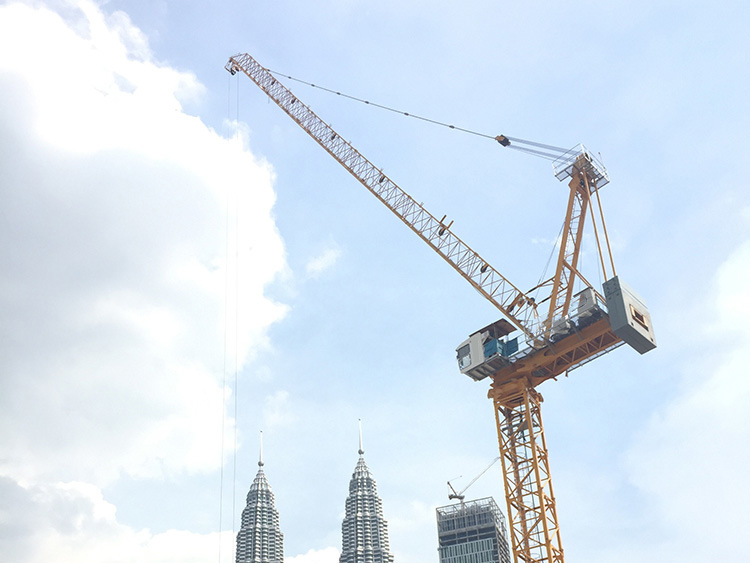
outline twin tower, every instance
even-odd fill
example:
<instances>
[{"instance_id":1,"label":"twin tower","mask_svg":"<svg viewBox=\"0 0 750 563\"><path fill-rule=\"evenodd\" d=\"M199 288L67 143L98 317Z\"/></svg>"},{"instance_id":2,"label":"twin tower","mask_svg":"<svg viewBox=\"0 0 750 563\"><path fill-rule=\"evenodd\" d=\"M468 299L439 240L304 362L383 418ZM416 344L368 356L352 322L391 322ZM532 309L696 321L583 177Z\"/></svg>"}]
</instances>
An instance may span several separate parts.
<instances>
[{"instance_id":1,"label":"twin tower","mask_svg":"<svg viewBox=\"0 0 750 563\"><path fill-rule=\"evenodd\" d=\"M339 563L393 563L393 556L389 550L387 523L383 517L382 502L377 493L376 484L365 462L360 435L359 458L350 481L342 529L342 548ZM246 506L242 513L241 527L237 535L236 563L283 563L283 535L280 530L278 512L275 508L273 495L263 470L262 448L258 472L249 490Z\"/></svg>"}]
</instances>

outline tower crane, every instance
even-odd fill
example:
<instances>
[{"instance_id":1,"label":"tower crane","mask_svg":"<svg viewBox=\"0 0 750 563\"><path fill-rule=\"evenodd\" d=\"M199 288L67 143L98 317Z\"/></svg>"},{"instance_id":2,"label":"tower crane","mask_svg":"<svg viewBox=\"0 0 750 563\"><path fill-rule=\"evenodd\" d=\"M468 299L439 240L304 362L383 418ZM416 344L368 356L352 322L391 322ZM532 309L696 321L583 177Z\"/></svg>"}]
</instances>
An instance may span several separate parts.
<instances>
[{"instance_id":1,"label":"tower crane","mask_svg":"<svg viewBox=\"0 0 750 563\"><path fill-rule=\"evenodd\" d=\"M449 480L447 483L448 486L451 490L451 494L448 495L449 500L458 499L462 505L465 498L464 493L481 477L498 461L502 458L498 456L484 469L477 475L459 492L457 492Z\"/></svg>"},{"instance_id":2,"label":"tower crane","mask_svg":"<svg viewBox=\"0 0 750 563\"><path fill-rule=\"evenodd\" d=\"M556 268L553 276L527 291L519 289L451 231L452 224L436 218L344 139L249 54L232 55L224 68L232 74L243 72L324 149L501 312L503 318L473 333L456 349L459 371L476 381L490 378L488 397L492 400L501 458L514 563L564 563L564 557L540 408L543 398L536 388L544 381L558 377L626 343L642 354L656 347L650 315L644 301L617 276L598 192L610 181L605 166L582 145L556 154L552 170L559 181L568 181L569 195ZM602 295L578 270L586 217L591 219L604 280ZM496 139L505 148L519 141L500 134ZM585 289L575 292L577 282Z\"/></svg>"}]
</instances>

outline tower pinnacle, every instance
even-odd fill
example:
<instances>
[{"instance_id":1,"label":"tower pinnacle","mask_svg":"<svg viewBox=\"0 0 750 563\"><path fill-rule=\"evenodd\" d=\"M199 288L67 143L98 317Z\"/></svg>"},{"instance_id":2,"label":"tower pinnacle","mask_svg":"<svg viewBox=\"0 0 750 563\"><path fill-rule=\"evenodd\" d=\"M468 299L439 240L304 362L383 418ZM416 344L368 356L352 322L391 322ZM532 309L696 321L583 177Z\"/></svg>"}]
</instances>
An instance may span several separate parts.
<instances>
[{"instance_id":1,"label":"tower pinnacle","mask_svg":"<svg viewBox=\"0 0 750 563\"><path fill-rule=\"evenodd\" d=\"M258 466L261 467L264 465L263 460L263 432L261 429L260 434L260 446L259 457Z\"/></svg>"},{"instance_id":2,"label":"tower pinnacle","mask_svg":"<svg viewBox=\"0 0 750 563\"><path fill-rule=\"evenodd\" d=\"M363 446L362 433L362 426L361 419L358 419L359 427L359 448L358 452L360 456L364 454Z\"/></svg>"}]
</instances>

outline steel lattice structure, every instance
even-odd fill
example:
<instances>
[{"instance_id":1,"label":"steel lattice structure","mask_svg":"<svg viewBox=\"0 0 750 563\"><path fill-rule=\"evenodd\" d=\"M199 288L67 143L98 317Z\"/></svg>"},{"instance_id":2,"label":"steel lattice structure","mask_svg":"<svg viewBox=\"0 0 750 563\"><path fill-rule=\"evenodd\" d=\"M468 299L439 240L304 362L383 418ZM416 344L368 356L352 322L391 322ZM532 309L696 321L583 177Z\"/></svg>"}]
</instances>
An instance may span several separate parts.
<instances>
[{"instance_id":1,"label":"steel lattice structure","mask_svg":"<svg viewBox=\"0 0 750 563\"><path fill-rule=\"evenodd\" d=\"M490 301L519 329L531 337L538 322L535 302L508 280L451 231L450 227L430 213L343 138L284 86L266 69L247 53L231 57L225 68L232 73L243 72L265 92L286 113L374 195L465 278L478 291Z\"/></svg>"},{"instance_id":2,"label":"steel lattice structure","mask_svg":"<svg viewBox=\"0 0 750 563\"><path fill-rule=\"evenodd\" d=\"M562 563L563 557L559 527L540 409L541 397L533 388L522 386L518 391L514 406L507 406L507 400L494 399L496 422L501 431L498 433L503 472L506 485L506 497L511 533L511 542L517 562L530 563Z\"/></svg>"}]
</instances>

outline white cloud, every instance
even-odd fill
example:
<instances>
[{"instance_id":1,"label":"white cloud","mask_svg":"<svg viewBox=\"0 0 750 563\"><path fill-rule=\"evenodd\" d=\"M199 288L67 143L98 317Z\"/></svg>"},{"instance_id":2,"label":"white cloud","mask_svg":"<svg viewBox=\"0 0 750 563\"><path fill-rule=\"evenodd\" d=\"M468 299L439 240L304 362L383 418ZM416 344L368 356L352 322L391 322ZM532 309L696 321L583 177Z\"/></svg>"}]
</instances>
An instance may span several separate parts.
<instances>
[{"instance_id":1,"label":"white cloud","mask_svg":"<svg viewBox=\"0 0 750 563\"><path fill-rule=\"evenodd\" d=\"M59 501L80 525L69 533L52 524L8 538L8 523L21 517L23 503L2 508L3 553L28 548L27 560L124 561L184 561L209 559L203 546L219 539L176 531L156 535L117 524L114 507L101 499L101 489L124 475L150 479L214 470L221 464L222 421L229 398L222 386L225 356L240 369L266 344L266 329L283 316L287 308L263 295L265 287L286 267L283 245L270 213L275 199L272 169L249 153L242 132L227 140L182 110L181 101L202 95L203 87L194 76L154 62L143 34L121 13L106 17L93 2L83 0L61 4L61 15L40 4L9 3L0 7L0 187L0 350L0 474L19 497L41 514ZM177 542L186 545L180 554L160 559L160 546ZM224 427L228 449L233 428L231 420Z\"/></svg>"},{"instance_id":2,"label":"white cloud","mask_svg":"<svg viewBox=\"0 0 750 563\"><path fill-rule=\"evenodd\" d=\"M136 530L118 523L115 517L115 507L104 500L99 489L91 485L79 482L57 483L40 486L21 486L6 478L0 478L0 489L3 498L13 503L18 509L3 527L0 537L0 550L8 561L74 561L82 563L99 563L103 561L117 563L146 561L164 563L202 562L217 559L220 551L228 556L221 559L228 560L233 551L233 538L231 532L203 534L174 530L153 534L146 529Z\"/></svg>"},{"instance_id":3,"label":"white cloud","mask_svg":"<svg viewBox=\"0 0 750 563\"><path fill-rule=\"evenodd\" d=\"M750 289L744 281L750 274L750 240L737 249L720 268L717 276L712 310L717 316L713 324L710 318L697 320L692 329L709 324L700 358L692 364L683 388L674 400L652 418L640 439L627 455L633 483L643 491L650 504L647 511L653 514L661 541L658 545L648 545L651 560L695 562L736 558L737 546L727 537L742 537L747 506L750 501L750 488L747 484L746 469L750 462L750 382L746 376L750 355L750 327L746 321L750 312Z\"/></svg>"},{"instance_id":4,"label":"white cloud","mask_svg":"<svg viewBox=\"0 0 750 563\"><path fill-rule=\"evenodd\" d=\"M316 278L326 271L333 267L341 255L341 251L337 246L333 246L324 250L317 256L309 260L306 266L307 275L313 278Z\"/></svg>"}]
</instances>

